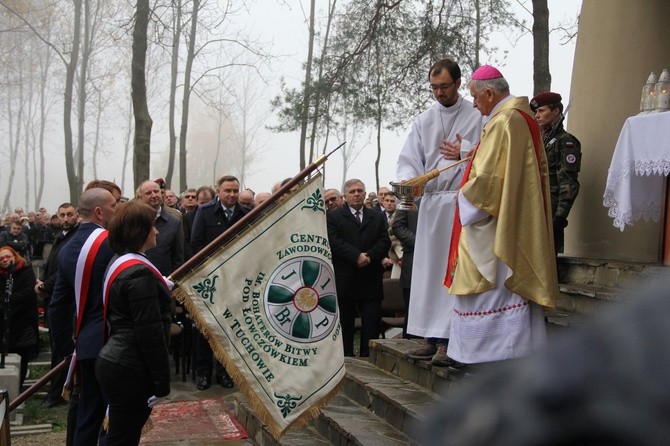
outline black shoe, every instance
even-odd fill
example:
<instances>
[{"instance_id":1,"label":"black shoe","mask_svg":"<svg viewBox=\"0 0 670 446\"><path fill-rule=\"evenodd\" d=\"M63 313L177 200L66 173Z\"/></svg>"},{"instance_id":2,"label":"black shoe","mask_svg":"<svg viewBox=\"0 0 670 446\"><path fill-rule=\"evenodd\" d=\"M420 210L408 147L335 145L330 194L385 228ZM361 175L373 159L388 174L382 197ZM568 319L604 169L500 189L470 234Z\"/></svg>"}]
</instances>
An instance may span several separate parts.
<instances>
[{"instance_id":1,"label":"black shoe","mask_svg":"<svg viewBox=\"0 0 670 446\"><path fill-rule=\"evenodd\" d=\"M216 380L218 384L225 388L232 388L235 386L234 381L230 378L231 377L227 375L222 377L217 377Z\"/></svg>"},{"instance_id":2,"label":"black shoe","mask_svg":"<svg viewBox=\"0 0 670 446\"><path fill-rule=\"evenodd\" d=\"M205 390L211 387L211 378L206 376L201 376L197 378L197 386L196 386L198 390Z\"/></svg>"},{"instance_id":3,"label":"black shoe","mask_svg":"<svg viewBox=\"0 0 670 446\"><path fill-rule=\"evenodd\" d=\"M463 376L470 373L470 366L467 364L461 363L452 359L453 363L448 366L447 370L450 375L459 376Z\"/></svg>"}]
</instances>

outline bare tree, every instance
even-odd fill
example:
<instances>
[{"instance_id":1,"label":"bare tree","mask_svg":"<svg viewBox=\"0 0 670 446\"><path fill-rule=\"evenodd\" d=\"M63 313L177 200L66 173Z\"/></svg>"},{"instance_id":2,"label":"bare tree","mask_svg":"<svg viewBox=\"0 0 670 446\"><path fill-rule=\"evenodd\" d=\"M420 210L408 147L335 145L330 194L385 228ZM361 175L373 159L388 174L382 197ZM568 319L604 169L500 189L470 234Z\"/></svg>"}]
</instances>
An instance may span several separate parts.
<instances>
[{"instance_id":1,"label":"bare tree","mask_svg":"<svg viewBox=\"0 0 670 446\"><path fill-rule=\"evenodd\" d=\"M70 193L70 200L76 202L81 192L81 185L84 181L79 178L76 171L72 127L72 108L76 69L79 57L81 37L81 17L83 0L73 0L74 7L73 34L72 44L69 61L64 59L66 66L66 72L63 107L64 113L64 120L63 125L64 131L66 172L68 180Z\"/></svg>"},{"instance_id":2,"label":"bare tree","mask_svg":"<svg viewBox=\"0 0 670 446\"><path fill-rule=\"evenodd\" d=\"M145 72L147 48L147 37L150 9L148 0L137 0L135 23L133 33L131 81L133 107L135 122L134 150L133 163L134 183L133 190L143 181L150 176L150 151L152 120L148 110L146 80Z\"/></svg>"},{"instance_id":3,"label":"bare tree","mask_svg":"<svg viewBox=\"0 0 670 446\"><path fill-rule=\"evenodd\" d=\"M306 158L305 154L307 130L309 119L309 114L312 91L312 71L315 31L315 0L311 0L310 5L309 26L308 51L305 71L304 90L300 122L300 143L299 147L300 153L300 170L304 169L306 165Z\"/></svg>"},{"instance_id":4,"label":"bare tree","mask_svg":"<svg viewBox=\"0 0 670 446\"><path fill-rule=\"evenodd\" d=\"M188 127L188 120L192 82L191 78L194 58L196 54L195 45L198 27L198 15L200 8L200 0L193 0L191 16L190 31L188 42L183 86L182 109L179 143L180 191L186 189L187 185L187 155L186 142Z\"/></svg>"},{"instance_id":5,"label":"bare tree","mask_svg":"<svg viewBox=\"0 0 670 446\"><path fill-rule=\"evenodd\" d=\"M177 139L175 126L176 108L176 96L178 75L179 57L179 51L182 29L182 0L171 0L172 18L172 42L170 72L169 120L169 155L168 168L165 180L168 185L172 184L176 154Z\"/></svg>"},{"instance_id":6,"label":"bare tree","mask_svg":"<svg viewBox=\"0 0 670 446\"><path fill-rule=\"evenodd\" d=\"M33 184L35 207L39 208L41 204L44 187L45 167L45 134L47 126L47 116L50 106L49 75L51 71L51 63L52 53L46 46L43 51L38 51L39 71L39 129L37 145L38 151L38 155L35 156ZM50 39L51 32L50 21L46 21L49 27L46 31L45 38Z\"/></svg>"},{"instance_id":7,"label":"bare tree","mask_svg":"<svg viewBox=\"0 0 670 446\"><path fill-rule=\"evenodd\" d=\"M534 95L544 91L549 91L551 88L551 76L549 66L549 12L547 0L532 0L533 10L533 25L532 29L533 41L533 67Z\"/></svg>"},{"instance_id":8,"label":"bare tree","mask_svg":"<svg viewBox=\"0 0 670 446\"><path fill-rule=\"evenodd\" d=\"M259 130L263 128L264 120L254 113L256 106L263 97L263 89L257 88L256 85L257 80L253 77L253 73L249 73L240 77L239 85L233 98L233 112L231 116L236 134L238 167L237 171L241 185L246 186L246 178L250 171L253 163L262 153L264 144L259 140L258 136Z\"/></svg>"}]
</instances>

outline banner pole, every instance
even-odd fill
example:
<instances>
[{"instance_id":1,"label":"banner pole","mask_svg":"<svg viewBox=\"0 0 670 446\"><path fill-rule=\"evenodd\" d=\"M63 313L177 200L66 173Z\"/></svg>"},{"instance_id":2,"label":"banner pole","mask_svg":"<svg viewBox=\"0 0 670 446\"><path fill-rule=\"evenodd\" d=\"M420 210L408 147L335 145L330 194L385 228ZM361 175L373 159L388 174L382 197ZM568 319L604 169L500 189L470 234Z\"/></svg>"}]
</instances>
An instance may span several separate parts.
<instances>
[{"instance_id":1,"label":"banner pole","mask_svg":"<svg viewBox=\"0 0 670 446\"><path fill-rule=\"evenodd\" d=\"M287 193L296 185L326 161L328 157L345 145L346 141L327 154L322 155L312 163L306 167L285 184L267 200L257 207L253 209L191 258L169 276L168 279L172 281L177 281L198 265L221 244L229 239L255 219Z\"/></svg>"}]
</instances>

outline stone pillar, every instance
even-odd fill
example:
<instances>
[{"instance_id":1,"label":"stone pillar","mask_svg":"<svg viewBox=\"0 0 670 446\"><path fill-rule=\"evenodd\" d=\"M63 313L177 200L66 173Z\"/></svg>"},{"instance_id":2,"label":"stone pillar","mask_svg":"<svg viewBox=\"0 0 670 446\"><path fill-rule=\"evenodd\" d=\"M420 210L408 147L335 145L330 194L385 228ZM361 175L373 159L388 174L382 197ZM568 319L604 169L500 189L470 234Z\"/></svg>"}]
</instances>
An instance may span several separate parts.
<instances>
[{"instance_id":1,"label":"stone pillar","mask_svg":"<svg viewBox=\"0 0 670 446\"><path fill-rule=\"evenodd\" d=\"M670 34L667 29L670 15L670 1L664 0L631 1L627 0L583 0L580 17L571 87L572 107L567 118L568 130L581 141L583 156L580 176L581 190L569 217L569 225L566 231L566 255L582 257L636 261L657 261L659 252L659 224L639 221L622 232L615 228L602 203L609 165L621 129L627 117L638 114L641 90L651 70L659 74L662 68L670 68Z\"/></svg>"}]
</instances>

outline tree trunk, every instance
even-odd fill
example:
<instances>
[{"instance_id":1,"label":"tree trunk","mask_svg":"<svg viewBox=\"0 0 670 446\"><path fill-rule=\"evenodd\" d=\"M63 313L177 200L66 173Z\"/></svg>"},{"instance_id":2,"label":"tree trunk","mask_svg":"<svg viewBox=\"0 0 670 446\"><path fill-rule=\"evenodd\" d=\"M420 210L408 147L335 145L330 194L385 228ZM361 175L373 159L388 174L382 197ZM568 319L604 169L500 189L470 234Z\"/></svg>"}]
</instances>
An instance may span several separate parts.
<instances>
[{"instance_id":1,"label":"tree trunk","mask_svg":"<svg viewBox=\"0 0 670 446\"><path fill-rule=\"evenodd\" d=\"M321 91L323 87L322 82L324 66L326 63L325 57L327 53L330 31L333 18L334 18L337 0L333 0L330 5L327 20L326 27L318 70L317 80L319 87L315 92L312 121L311 125L310 146L310 164L313 160L314 154L314 149L316 142L318 125L321 112Z\"/></svg>"},{"instance_id":2,"label":"tree trunk","mask_svg":"<svg viewBox=\"0 0 670 446\"><path fill-rule=\"evenodd\" d=\"M181 34L181 30L182 4L181 0L172 0L173 14L173 38L171 56L171 75L169 105L169 153L168 168L165 179L167 186L171 187L176 154L176 141L177 141L175 124L176 104L176 95L178 71L179 49Z\"/></svg>"},{"instance_id":3,"label":"tree trunk","mask_svg":"<svg viewBox=\"0 0 670 446\"><path fill-rule=\"evenodd\" d=\"M102 116L104 105L102 95L102 91L98 88L96 88L96 100L97 104L96 111L95 127L95 131L92 155L92 160L93 178L99 178L97 170L97 159L100 148L100 140L101 130Z\"/></svg>"},{"instance_id":4,"label":"tree trunk","mask_svg":"<svg viewBox=\"0 0 670 446\"><path fill-rule=\"evenodd\" d=\"M131 146L131 139L133 132L133 114L132 103L128 103L127 111L126 116L127 117L126 124L126 128L124 136L124 146L122 166L121 182L120 185L122 191L125 191L126 173L127 167L129 159L129 155Z\"/></svg>"},{"instance_id":5,"label":"tree trunk","mask_svg":"<svg viewBox=\"0 0 670 446\"><path fill-rule=\"evenodd\" d=\"M81 36L81 20L82 0L74 0L73 38L72 49L69 62L66 65L66 76L64 90L64 144L66 171L69 187L70 197L70 201L74 203L78 202L80 193L79 182L75 169L74 149L72 127L72 106L75 76L76 69L78 61Z\"/></svg>"},{"instance_id":6,"label":"tree trunk","mask_svg":"<svg viewBox=\"0 0 670 446\"><path fill-rule=\"evenodd\" d=\"M9 159L9 166L16 166L18 152L21 136L21 130L23 119L24 104L23 95L24 82L23 81L23 63L19 60L17 65L19 77L18 76L17 88L19 93L18 102L18 114L16 117L16 128L13 134L13 118L14 116L12 108L12 89L7 90L7 106L9 130L8 133L8 138L10 154ZM9 201L12 194L13 183L16 171L16 168L10 168L6 191L2 208L9 209L10 205Z\"/></svg>"},{"instance_id":7,"label":"tree trunk","mask_svg":"<svg viewBox=\"0 0 670 446\"><path fill-rule=\"evenodd\" d=\"M35 85L32 74L35 70L34 58L30 57L25 60L26 61L29 75L27 85L25 86L27 95L24 101L27 105L27 110L25 115L24 134L23 146L24 146L23 154L24 168L23 174L24 178L24 197L23 206L30 210L30 166L31 152L34 153L30 148L34 148L35 135L34 131L35 115L34 101L35 93Z\"/></svg>"},{"instance_id":8,"label":"tree trunk","mask_svg":"<svg viewBox=\"0 0 670 446\"><path fill-rule=\"evenodd\" d=\"M473 71L480 66L480 60L479 55L481 43L481 17L480 2L479 0L475 0L476 24L475 23L476 28L475 33L475 59L474 64Z\"/></svg>"},{"instance_id":9,"label":"tree trunk","mask_svg":"<svg viewBox=\"0 0 670 446\"><path fill-rule=\"evenodd\" d=\"M38 144L39 152L39 174L36 166L35 171L35 210L41 206L41 201L44 187L45 165L45 146L44 142L47 123L47 115L48 85L51 62L51 51L47 50L40 61L41 61L39 101L39 108L40 118Z\"/></svg>"},{"instance_id":10,"label":"tree trunk","mask_svg":"<svg viewBox=\"0 0 670 446\"><path fill-rule=\"evenodd\" d=\"M150 170L150 148L152 121L148 110L145 71L147 47L147 31L150 11L149 0L137 0L136 19L133 34L132 57L132 68L131 79L133 107L135 122L134 151L133 163L134 183L133 191L141 182L149 178Z\"/></svg>"},{"instance_id":11,"label":"tree trunk","mask_svg":"<svg viewBox=\"0 0 670 446\"><path fill-rule=\"evenodd\" d=\"M82 43L82 58L80 66L78 84L79 84L78 93L78 136L76 156L76 182L77 196L81 193L83 188L85 139L85 126L87 95L86 86L88 75L88 64L91 52L91 33L90 10L90 0L83 0L84 37Z\"/></svg>"},{"instance_id":12,"label":"tree trunk","mask_svg":"<svg viewBox=\"0 0 670 446\"><path fill-rule=\"evenodd\" d=\"M549 66L549 12L547 4L547 0L532 0L533 10L533 25L532 29L534 52L533 68L534 94L551 90L551 76Z\"/></svg>"},{"instance_id":13,"label":"tree trunk","mask_svg":"<svg viewBox=\"0 0 670 446\"><path fill-rule=\"evenodd\" d=\"M191 77L193 61L195 56L195 42L197 33L198 17L198 13L200 6L200 0L193 0L193 10L191 16L191 26L188 45L184 76L181 125L179 143L179 161L180 183L180 190L185 190L187 187L187 154L186 143L187 137L189 108L191 89Z\"/></svg>"},{"instance_id":14,"label":"tree trunk","mask_svg":"<svg viewBox=\"0 0 670 446\"><path fill-rule=\"evenodd\" d=\"M315 32L315 0L311 0L310 7L308 53L306 66L305 70L304 93L301 116L300 151L300 170L304 169L306 166L306 158L305 154L307 129L309 118L309 112L312 86L311 88L311 74L313 59L313 52ZM310 163L312 155L310 152Z\"/></svg>"}]
</instances>

